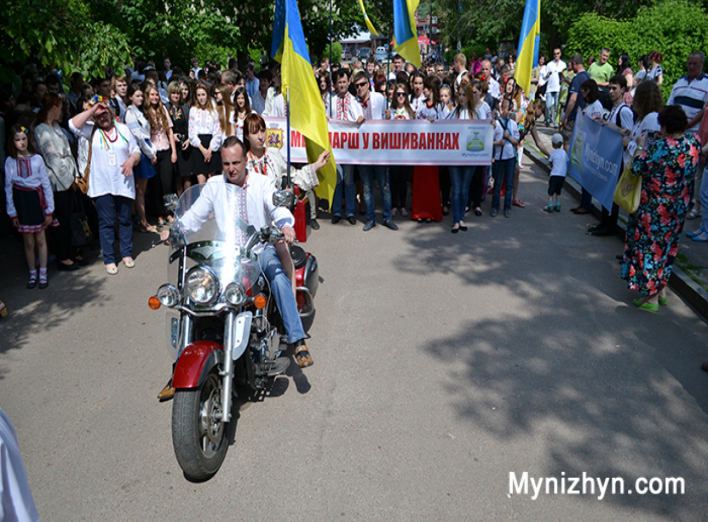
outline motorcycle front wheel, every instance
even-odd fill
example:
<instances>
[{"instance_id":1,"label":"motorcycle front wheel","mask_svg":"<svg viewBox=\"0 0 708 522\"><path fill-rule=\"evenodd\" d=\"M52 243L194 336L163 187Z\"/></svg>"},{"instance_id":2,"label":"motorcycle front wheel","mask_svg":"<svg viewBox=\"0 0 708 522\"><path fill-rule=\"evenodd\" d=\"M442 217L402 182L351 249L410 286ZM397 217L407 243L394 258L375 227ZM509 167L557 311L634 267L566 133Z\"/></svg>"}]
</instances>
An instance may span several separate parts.
<instances>
[{"instance_id":1,"label":"motorcycle front wheel","mask_svg":"<svg viewBox=\"0 0 708 522\"><path fill-rule=\"evenodd\" d=\"M177 390L174 397L172 416L172 434L174 451L178 462L187 478L196 481L203 481L209 479L217 472L224 460L228 447L225 425L222 420L224 414L222 404L222 382L215 368L198 389Z\"/></svg>"}]
</instances>

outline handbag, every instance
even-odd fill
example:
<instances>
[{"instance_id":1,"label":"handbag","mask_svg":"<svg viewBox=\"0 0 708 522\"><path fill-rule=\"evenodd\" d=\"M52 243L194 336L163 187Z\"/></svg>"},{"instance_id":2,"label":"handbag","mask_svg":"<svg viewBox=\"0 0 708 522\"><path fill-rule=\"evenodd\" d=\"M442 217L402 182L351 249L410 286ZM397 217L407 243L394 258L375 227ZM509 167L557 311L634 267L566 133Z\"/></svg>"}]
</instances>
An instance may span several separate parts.
<instances>
[{"instance_id":1,"label":"handbag","mask_svg":"<svg viewBox=\"0 0 708 522\"><path fill-rule=\"evenodd\" d=\"M639 206L641 195L642 177L633 175L630 164L628 165L622 173L613 195L613 202L631 214L635 213Z\"/></svg>"},{"instance_id":2,"label":"handbag","mask_svg":"<svg viewBox=\"0 0 708 522\"><path fill-rule=\"evenodd\" d=\"M77 179L76 182L79 189L83 194L87 194L89 187L89 182L90 166L92 154L92 148L93 138L95 133L97 129L97 125L94 125L89 142L89 149L86 167L85 168L82 177Z\"/></svg>"},{"instance_id":3,"label":"handbag","mask_svg":"<svg viewBox=\"0 0 708 522\"><path fill-rule=\"evenodd\" d=\"M93 242L93 235L89 226L82 199L76 192L72 191L72 210L69 223L70 233L70 242L73 247L80 248L89 245Z\"/></svg>"}]
</instances>

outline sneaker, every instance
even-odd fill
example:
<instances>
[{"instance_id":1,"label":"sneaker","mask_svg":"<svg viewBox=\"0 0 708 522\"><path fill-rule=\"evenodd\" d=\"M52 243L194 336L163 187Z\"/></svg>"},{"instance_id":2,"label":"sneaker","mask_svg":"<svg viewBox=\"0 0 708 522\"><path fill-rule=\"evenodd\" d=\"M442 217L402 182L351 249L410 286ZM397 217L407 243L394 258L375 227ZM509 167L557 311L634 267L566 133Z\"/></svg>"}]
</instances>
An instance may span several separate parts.
<instances>
[{"instance_id":1,"label":"sneaker","mask_svg":"<svg viewBox=\"0 0 708 522\"><path fill-rule=\"evenodd\" d=\"M402 217L408 217L409 214L407 210L403 207L400 209L400 213Z\"/></svg>"},{"instance_id":2,"label":"sneaker","mask_svg":"<svg viewBox=\"0 0 708 522\"><path fill-rule=\"evenodd\" d=\"M398 211L396 207L393 207L391 212L391 216L394 217L397 215Z\"/></svg>"},{"instance_id":3,"label":"sneaker","mask_svg":"<svg viewBox=\"0 0 708 522\"><path fill-rule=\"evenodd\" d=\"M508 208L504 210L504 215L506 218L510 218L511 216L511 209Z\"/></svg>"},{"instance_id":4,"label":"sneaker","mask_svg":"<svg viewBox=\"0 0 708 522\"><path fill-rule=\"evenodd\" d=\"M496 217L498 213L498 209L492 209L491 213L491 217Z\"/></svg>"},{"instance_id":5,"label":"sneaker","mask_svg":"<svg viewBox=\"0 0 708 522\"><path fill-rule=\"evenodd\" d=\"M376 222L372 220L368 220L364 226L363 229L365 232L370 230L376 226Z\"/></svg>"},{"instance_id":6,"label":"sneaker","mask_svg":"<svg viewBox=\"0 0 708 522\"><path fill-rule=\"evenodd\" d=\"M320 228L320 226L317 220L317 219L312 218L310 221L310 223L311 229L315 230L319 230Z\"/></svg>"},{"instance_id":7,"label":"sneaker","mask_svg":"<svg viewBox=\"0 0 708 522\"><path fill-rule=\"evenodd\" d=\"M545 212L549 212L549 213L554 211L554 206L550 203L541 209Z\"/></svg>"},{"instance_id":8,"label":"sneaker","mask_svg":"<svg viewBox=\"0 0 708 522\"><path fill-rule=\"evenodd\" d=\"M554 208L555 212L560 212L561 210L561 205L558 201L558 203L556 203Z\"/></svg>"}]
</instances>

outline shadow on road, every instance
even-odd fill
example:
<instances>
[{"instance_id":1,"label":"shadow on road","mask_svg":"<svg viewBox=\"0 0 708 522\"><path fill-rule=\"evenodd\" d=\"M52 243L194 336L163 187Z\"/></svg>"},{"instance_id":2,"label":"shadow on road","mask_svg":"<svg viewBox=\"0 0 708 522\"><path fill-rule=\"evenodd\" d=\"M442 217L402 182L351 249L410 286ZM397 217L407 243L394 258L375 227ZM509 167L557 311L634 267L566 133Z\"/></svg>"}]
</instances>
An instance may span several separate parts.
<instances>
[{"instance_id":1,"label":"shadow on road","mask_svg":"<svg viewBox=\"0 0 708 522\"><path fill-rule=\"evenodd\" d=\"M708 378L698 368L705 355L706 324L677 304L678 297L671 295L672 303L654 315L634 309L629 300L636 296L619 277L619 266L613 256L623 248L620 241L584 236L584 223L570 214L549 216L529 207L522 211L515 209L512 220L468 217L468 235L422 229L410 239L411 255L401 259L397 266L403 272L422 275L452 276L458 280L461 299L485 305L490 312L468 317L452 334L448 328L434 343L419 347L437 359L454 367L440 379L458 416L501 440L536 437L546 454L541 466L544 477L581 477L583 472L598 478L624 477L626 489L633 489L638 477L684 477L687 495L617 495L604 498L620 507L666 515L673 520L690 520L700 516L693 510L708 494L705 472L708 463L707 420L695 414L708 414ZM595 500L597 496L589 495L580 498Z\"/></svg>"}]
</instances>

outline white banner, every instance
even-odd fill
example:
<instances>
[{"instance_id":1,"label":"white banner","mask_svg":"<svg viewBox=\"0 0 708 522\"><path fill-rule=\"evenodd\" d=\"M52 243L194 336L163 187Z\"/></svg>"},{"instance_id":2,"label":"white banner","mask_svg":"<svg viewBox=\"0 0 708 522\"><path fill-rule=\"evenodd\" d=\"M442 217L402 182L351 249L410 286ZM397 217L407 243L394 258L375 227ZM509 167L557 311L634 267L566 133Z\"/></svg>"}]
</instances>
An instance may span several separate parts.
<instances>
[{"instance_id":1,"label":"white banner","mask_svg":"<svg viewBox=\"0 0 708 522\"><path fill-rule=\"evenodd\" d=\"M374 120L358 124L350 122L329 121L329 133L335 159L338 164L372 165L376 164L395 165L491 165L493 149L493 128L490 122L485 120L439 120L432 122L425 120ZM281 149L282 156L287 159L287 143L286 120L281 118L265 118L267 129L267 146ZM291 128L291 161L295 163L307 163L304 136Z\"/></svg>"}]
</instances>

